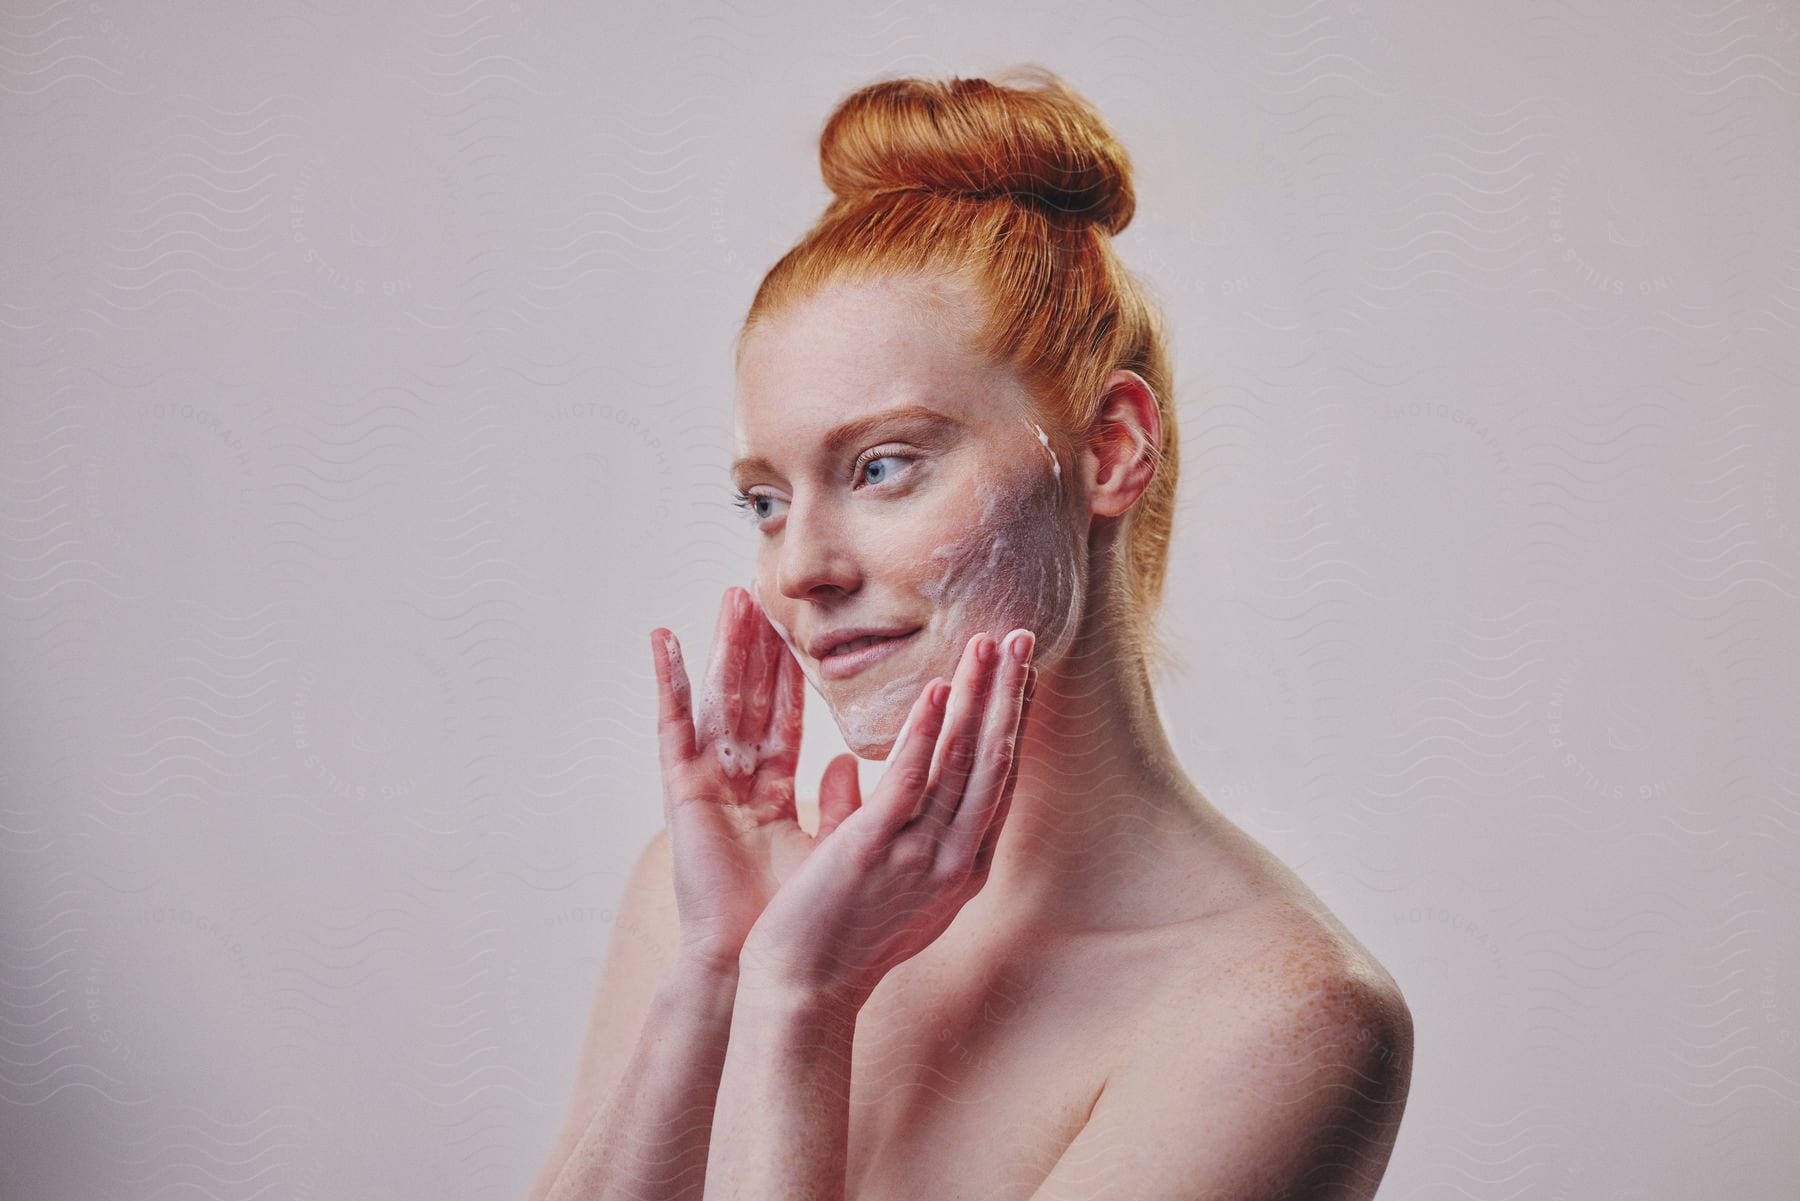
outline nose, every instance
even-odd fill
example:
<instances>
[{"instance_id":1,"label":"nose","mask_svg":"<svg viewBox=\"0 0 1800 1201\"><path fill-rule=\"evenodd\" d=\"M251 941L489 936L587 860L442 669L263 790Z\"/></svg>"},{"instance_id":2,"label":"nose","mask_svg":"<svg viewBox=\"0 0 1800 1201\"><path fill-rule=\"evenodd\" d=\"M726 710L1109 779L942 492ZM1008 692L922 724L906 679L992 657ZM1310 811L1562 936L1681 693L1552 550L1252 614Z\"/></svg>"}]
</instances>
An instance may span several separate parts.
<instances>
[{"instance_id":1,"label":"nose","mask_svg":"<svg viewBox=\"0 0 1800 1201\"><path fill-rule=\"evenodd\" d=\"M850 545L850 539L839 518L828 506L802 506L797 499L789 505L777 558L775 583L781 594L792 599L816 599L828 594L853 592L859 586L860 576Z\"/></svg>"}]
</instances>

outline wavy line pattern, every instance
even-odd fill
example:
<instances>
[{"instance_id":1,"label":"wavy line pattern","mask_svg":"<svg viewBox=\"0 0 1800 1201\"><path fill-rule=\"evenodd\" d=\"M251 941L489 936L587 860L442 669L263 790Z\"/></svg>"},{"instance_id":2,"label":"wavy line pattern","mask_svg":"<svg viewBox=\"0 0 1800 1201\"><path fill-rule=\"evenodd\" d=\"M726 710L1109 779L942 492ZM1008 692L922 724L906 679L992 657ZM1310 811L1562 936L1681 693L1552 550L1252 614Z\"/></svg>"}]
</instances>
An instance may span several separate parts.
<instances>
[{"instance_id":1,"label":"wavy line pattern","mask_svg":"<svg viewBox=\"0 0 1800 1201\"><path fill-rule=\"evenodd\" d=\"M980 74L1018 57L1017 12L887 0L837 6L824 26L770 0L647 10L506 0L215 6L204 14L103 0L25 0L0 12L0 126L12 163L0 287L0 1193L11 1199L525 1197L571 1112L586 1027L608 959L667 962L680 931L673 891L620 913L642 849L662 824L648 630L667 625L702 670L722 587L757 575L760 536L732 509L725 468L741 449L730 341L763 276L819 211L817 124L838 96L881 76ZM1154 681L1167 736L1206 801L1288 866L1403 989L1418 1035L1401 1136L1381 1178L1342 1163L1368 1116L1401 1108L1362 1044L1275 1027L1255 1039L1262 1074L1220 1083L1204 1050L1243 1013L1206 1008L1238 960L1127 905L1029 955L975 956L965 923L870 999L851 1049L849 1196L1120 1197L1194 1137L1194 1109L1125 1117L1133 1055L1182 1076L1221 1122L1273 1099L1327 1115L1294 1189L1326 1179L1387 1200L1791 1196L1800 1092L1800 603L1800 228L1793 203L1800 19L1779 3L1697 0L1621 14L1562 2L1491 10L1316 0L1200 7L1132 0L1033 11L1030 54L1094 98L1131 152L1139 212L1114 247L1164 310L1175 360L1180 490L1160 621L1174 667ZM1081 881L1104 898L1189 895L1120 763L1093 763L1008 834L1023 863L1078 845ZM843 737L814 688L798 778L803 825ZM1320 1013L1329 1006L1284 978L1258 1012ZM1063 703L1098 713L1106 695L1074 677Z\"/></svg>"}]
</instances>

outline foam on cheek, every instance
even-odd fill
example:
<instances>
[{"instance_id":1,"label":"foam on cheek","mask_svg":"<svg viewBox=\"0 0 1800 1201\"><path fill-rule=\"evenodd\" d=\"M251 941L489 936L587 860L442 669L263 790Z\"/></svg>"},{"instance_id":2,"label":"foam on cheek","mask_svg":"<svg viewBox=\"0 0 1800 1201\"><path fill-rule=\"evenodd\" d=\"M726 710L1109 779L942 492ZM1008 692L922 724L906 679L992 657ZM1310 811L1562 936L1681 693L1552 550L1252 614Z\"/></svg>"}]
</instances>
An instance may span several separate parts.
<instances>
[{"instance_id":1,"label":"foam on cheek","mask_svg":"<svg viewBox=\"0 0 1800 1201\"><path fill-rule=\"evenodd\" d=\"M923 688L926 677L897 679L849 700L835 700L810 658L794 640L789 630L764 607L758 584L753 581L749 590L800 666L806 679L831 710L847 746L861 758L871 758L905 720ZM929 628L920 637L929 637Z\"/></svg>"},{"instance_id":2,"label":"foam on cheek","mask_svg":"<svg viewBox=\"0 0 1800 1201\"><path fill-rule=\"evenodd\" d=\"M835 703L810 658L796 642L787 627L772 615L763 603L758 584L753 580L750 590L759 607L800 665L805 678L831 709L847 745L862 758L871 758L888 730L904 719L922 686L909 680L893 681L867 696L842 704Z\"/></svg>"},{"instance_id":3,"label":"foam on cheek","mask_svg":"<svg viewBox=\"0 0 1800 1201\"><path fill-rule=\"evenodd\" d=\"M916 671L832 707L847 744L865 759L883 744L896 740L927 680L934 674L952 676L963 648L977 632L986 631L999 638L1018 626L1036 633L1035 663L1065 652L1074 639L1080 580L1080 547L1059 510L1060 478L1034 473L1026 480L980 481L975 491L980 514L957 541L938 548L929 556L933 574L918 589L937 609L930 627L920 636L932 638L932 650L948 659L925 663Z\"/></svg>"},{"instance_id":4,"label":"foam on cheek","mask_svg":"<svg viewBox=\"0 0 1800 1201\"><path fill-rule=\"evenodd\" d=\"M833 713L845 742L860 758L872 758L883 744L893 743L930 675L912 674L893 679L869 692L833 705ZM930 633L927 629L918 636L925 637Z\"/></svg>"},{"instance_id":5,"label":"foam on cheek","mask_svg":"<svg viewBox=\"0 0 1800 1201\"><path fill-rule=\"evenodd\" d=\"M932 553L932 562L939 567L937 578L920 590L944 611L944 625L958 651L976 632L987 631L999 639L1015 627L1030 628L1036 635L1034 663L1061 655L1072 643L1078 618L1076 603L1080 585L1080 555L1077 537L1059 511L1060 476L1048 486L1040 475L1024 483L984 481L976 486L982 514L963 538Z\"/></svg>"},{"instance_id":6,"label":"foam on cheek","mask_svg":"<svg viewBox=\"0 0 1800 1201\"><path fill-rule=\"evenodd\" d=\"M955 542L939 547L929 556L930 575L918 590L938 611L918 637L929 641L919 649L924 656L917 670L863 691L858 680L841 681L838 690L855 694L836 699L782 625L769 618L800 663L808 680L829 706L847 746L862 758L874 758L883 746L893 746L931 675L952 676L963 647L979 631L999 637L1020 626L1036 633L1035 663L1063 653L1074 640L1082 560L1077 536L1061 513L1062 483L1060 463L1042 429L1030 423L1051 461L1051 472L1029 471L999 480L979 480L974 491L979 514Z\"/></svg>"},{"instance_id":7,"label":"foam on cheek","mask_svg":"<svg viewBox=\"0 0 1800 1201\"><path fill-rule=\"evenodd\" d=\"M816 690L823 694L823 689L821 681L810 664L808 657L798 645L785 625L775 618L763 602L757 581L753 580L749 590L763 614L777 632L802 669L803 674Z\"/></svg>"}]
</instances>

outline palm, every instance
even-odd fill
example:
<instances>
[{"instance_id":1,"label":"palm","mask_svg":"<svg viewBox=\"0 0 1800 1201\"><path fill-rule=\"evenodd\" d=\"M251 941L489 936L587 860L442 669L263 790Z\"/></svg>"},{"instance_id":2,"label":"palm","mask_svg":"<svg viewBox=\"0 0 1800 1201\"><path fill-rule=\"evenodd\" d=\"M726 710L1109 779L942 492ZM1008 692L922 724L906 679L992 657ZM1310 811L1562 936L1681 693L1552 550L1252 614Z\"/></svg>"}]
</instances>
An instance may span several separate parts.
<instances>
[{"instance_id":1,"label":"palm","mask_svg":"<svg viewBox=\"0 0 1800 1201\"><path fill-rule=\"evenodd\" d=\"M775 765L763 765L749 781L720 781L716 791L697 789L671 805L669 814L671 843L689 851L686 874L677 880L684 915L691 915L696 926L710 927L718 943L740 943L778 888L804 860L815 842L799 826L795 809L793 776ZM710 799L722 794L729 799Z\"/></svg>"},{"instance_id":2,"label":"palm","mask_svg":"<svg viewBox=\"0 0 1800 1201\"><path fill-rule=\"evenodd\" d=\"M805 860L817 842L799 827L795 802L795 776L803 717L804 679L797 661L750 598L728 591L697 713L689 714L686 673L671 635L665 645L675 652L658 660L661 690L659 719L665 800L683 942L709 956L733 959L745 936L778 888ZM822 821L819 838L830 832Z\"/></svg>"}]
</instances>

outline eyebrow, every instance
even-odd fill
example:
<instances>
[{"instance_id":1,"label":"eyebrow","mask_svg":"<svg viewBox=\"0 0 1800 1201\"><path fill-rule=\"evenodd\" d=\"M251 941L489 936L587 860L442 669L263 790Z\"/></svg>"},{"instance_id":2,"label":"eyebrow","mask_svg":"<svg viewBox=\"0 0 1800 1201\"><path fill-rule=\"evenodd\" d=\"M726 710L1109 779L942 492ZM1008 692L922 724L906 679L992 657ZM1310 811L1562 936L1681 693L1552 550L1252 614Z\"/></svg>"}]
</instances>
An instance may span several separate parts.
<instances>
[{"instance_id":1,"label":"eyebrow","mask_svg":"<svg viewBox=\"0 0 1800 1201\"><path fill-rule=\"evenodd\" d=\"M902 422L929 425L941 428L960 427L963 423L947 414L920 404L904 404L842 423L825 435L822 445L829 452L835 452L847 444L863 440L884 427ZM761 456L750 456L737 459L730 465L729 474L735 483L748 473L779 475L779 470L767 459Z\"/></svg>"}]
</instances>

